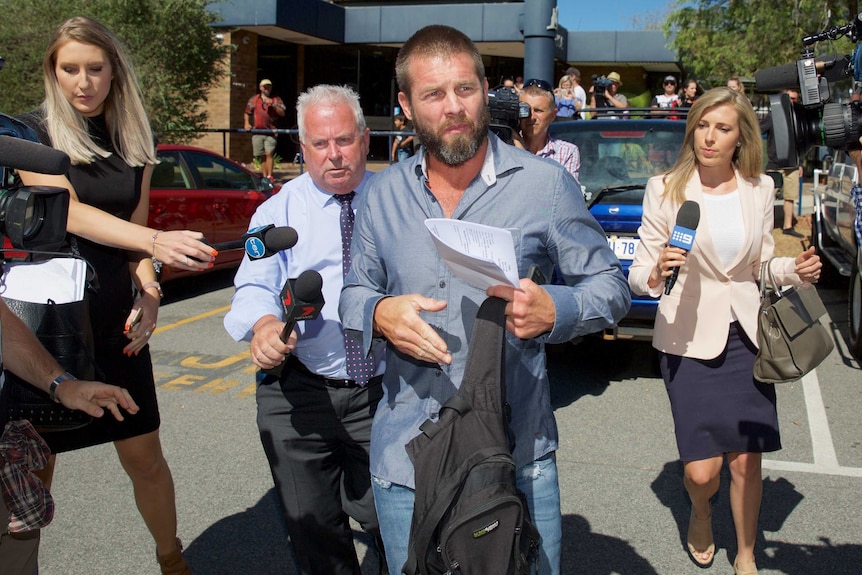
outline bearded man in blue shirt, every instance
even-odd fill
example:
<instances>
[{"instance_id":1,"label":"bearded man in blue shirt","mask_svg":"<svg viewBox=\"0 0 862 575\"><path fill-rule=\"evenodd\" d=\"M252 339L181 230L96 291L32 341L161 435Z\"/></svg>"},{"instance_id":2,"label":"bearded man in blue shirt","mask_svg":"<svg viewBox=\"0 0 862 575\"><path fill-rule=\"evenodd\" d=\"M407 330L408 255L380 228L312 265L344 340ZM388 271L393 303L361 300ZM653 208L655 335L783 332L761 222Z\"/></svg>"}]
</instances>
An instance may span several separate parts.
<instances>
[{"instance_id":1,"label":"bearded man in blue shirt","mask_svg":"<svg viewBox=\"0 0 862 575\"><path fill-rule=\"evenodd\" d=\"M342 291L339 310L345 329L360 335L367 351L383 340L388 341L384 390L372 427L371 456L372 487L391 575L397 575L406 560L415 485L412 465L405 448L427 418L437 418L440 408L462 384L469 338L479 305L488 295L506 299L506 380L508 404L512 406L511 427L516 439L517 486L526 495L532 518L540 532L539 574L554 574L560 571L561 510L555 459L558 439L545 366L544 343L559 343L614 325L630 307L630 292L617 259L610 250L604 233L588 212L575 179L560 165L505 144L489 132L488 87L481 56L472 41L454 28L436 25L420 29L401 48L396 63L399 102L423 145L418 155L380 172L367 183L351 247L353 262ZM526 277L531 266L536 264L548 278L556 264L566 285L541 286L522 278L519 287L497 285L482 291L455 277L440 258L422 221L443 216L512 230L520 278Z\"/></svg>"}]
</instances>

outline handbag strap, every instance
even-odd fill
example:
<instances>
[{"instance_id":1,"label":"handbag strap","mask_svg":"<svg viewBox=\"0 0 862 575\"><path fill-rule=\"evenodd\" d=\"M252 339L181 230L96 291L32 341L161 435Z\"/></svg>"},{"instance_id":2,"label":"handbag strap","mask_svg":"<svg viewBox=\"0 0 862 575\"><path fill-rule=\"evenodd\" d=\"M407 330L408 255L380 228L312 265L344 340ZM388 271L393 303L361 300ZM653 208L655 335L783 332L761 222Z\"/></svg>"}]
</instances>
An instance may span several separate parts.
<instances>
[{"instance_id":1,"label":"handbag strap","mask_svg":"<svg viewBox=\"0 0 862 575\"><path fill-rule=\"evenodd\" d=\"M771 291L776 294L777 297L783 297L776 282L774 274L771 268L772 263L775 258L773 255L767 262L762 262L760 272L760 289L761 299L765 298L771 286Z\"/></svg>"}]
</instances>

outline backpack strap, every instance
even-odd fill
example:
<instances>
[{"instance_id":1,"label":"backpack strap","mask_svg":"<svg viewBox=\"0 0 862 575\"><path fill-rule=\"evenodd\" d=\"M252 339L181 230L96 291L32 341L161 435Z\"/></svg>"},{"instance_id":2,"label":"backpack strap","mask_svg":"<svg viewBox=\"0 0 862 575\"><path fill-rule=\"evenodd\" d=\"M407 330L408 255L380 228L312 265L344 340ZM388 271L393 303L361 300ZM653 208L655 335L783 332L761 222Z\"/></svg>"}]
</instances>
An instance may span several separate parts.
<instances>
[{"instance_id":1,"label":"backpack strap","mask_svg":"<svg viewBox=\"0 0 862 575\"><path fill-rule=\"evenodd\" d=\"M475 409L503 413L506 395L504 372L505 320L506 300L495 297L489 297L481 304L473 327L465 370L461 386L457 395L464 394L468 402ZM479 392L480 388L491 389L498 389L499 393Z\"/></svg>"}]
</instances>

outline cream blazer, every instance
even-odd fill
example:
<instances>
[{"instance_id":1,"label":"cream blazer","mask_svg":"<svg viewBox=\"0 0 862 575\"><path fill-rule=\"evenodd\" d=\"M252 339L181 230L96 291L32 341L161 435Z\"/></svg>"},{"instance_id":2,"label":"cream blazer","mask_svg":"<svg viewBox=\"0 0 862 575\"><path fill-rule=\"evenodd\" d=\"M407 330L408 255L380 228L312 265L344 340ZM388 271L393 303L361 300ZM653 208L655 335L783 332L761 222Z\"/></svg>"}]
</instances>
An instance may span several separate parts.
<instances>
[{"instance_id":1,"label":"cream blazer","mask_svg":"<svg viewBox=\"0 0 862 575\"><path fill-rule=\"evenodd\" d=\"M661 297L655 323L653 346L664 353L706 360L716 358L725 348L733 311L744 332L756 345L759 298L758 284L761 264L773 256L774 242L771 234L774 223L774 183L770 177L762 175L757 179L747 179L737 172L736 176L746 236L741 251L726 271L713 244L704 212L703 193L697 172L685 187L685 198L700 204L701 217L693 246L680 270L677 282L669 295L664 295L664 282L651 290L647 283L651 270L656 266L660 252L667 244L680 207L663 196L664 186L661 175L651 178L646 186L642 224L639 229L640 243L629 271L629 283L633 293ZM782 285L802 283L795 271L795 258L784 257L775 259L772 266L776 281Z\"/></svg>"}]
</instances>

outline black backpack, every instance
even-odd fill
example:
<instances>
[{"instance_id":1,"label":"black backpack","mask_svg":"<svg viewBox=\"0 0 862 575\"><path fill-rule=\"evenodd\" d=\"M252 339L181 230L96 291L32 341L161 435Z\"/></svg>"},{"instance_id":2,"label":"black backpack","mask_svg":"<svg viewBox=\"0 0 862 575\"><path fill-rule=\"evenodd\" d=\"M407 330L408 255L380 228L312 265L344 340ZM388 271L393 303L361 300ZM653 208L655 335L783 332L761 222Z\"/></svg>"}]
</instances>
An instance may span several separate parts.
<instances>
[{"instance_id":1,"label":"black backpack","mask_svg":"<svg viewBox=\"0 0 862 575\"><path fill-rule=\"evenodd\" d=\"M531 562L536 559L539 541L538 531L532 523L524 495L515 488L515 467L508 435L506 394L503 367L505 300L492 297L485 300L479 310L472 334L466 368L461 388L441 409L438 421L426 420L420 427L423 432L408 443L407 450L414 465L416 490L407 561L402 570L405 575L457 574L494 575L529 574Z\"/></svg>"}]
</instances>

